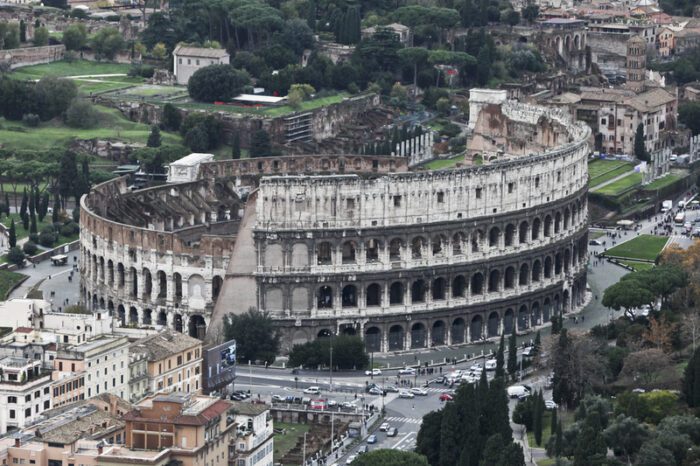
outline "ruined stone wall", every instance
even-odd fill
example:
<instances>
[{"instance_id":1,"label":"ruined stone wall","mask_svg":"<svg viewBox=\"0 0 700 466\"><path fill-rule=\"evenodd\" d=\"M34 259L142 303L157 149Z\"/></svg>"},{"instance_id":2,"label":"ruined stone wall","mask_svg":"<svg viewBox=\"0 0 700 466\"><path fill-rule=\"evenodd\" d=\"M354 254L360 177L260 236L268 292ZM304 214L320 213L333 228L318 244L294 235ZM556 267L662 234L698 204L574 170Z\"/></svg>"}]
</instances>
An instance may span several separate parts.
<instances>
[{"instance_id":1,"label":"ruined stone wall","mask_svg":"<svg viewBox=\"0 0 700 466\"><path fill-rule=\"evenodd\" d=\"M592 60L604 74L625 73L626 55L627 46L626 43L630 36L629 34L611 34L596 32L588 32L588 44L591 49L591 54Z\"/></svg>"},{"instance_id":2,"label":"ruined stone wall","mask_svg":"<svg viewBox=\"0 0 700 466\"><path fill-rule=\"evenodd\" d=\"M19 67L55 62L63 59L65 52L65 45L51 45L53 46L30 47L15 49L0 50L0 61L10 64L11 69L21 68Z\"/></svg>"}]
</instances>

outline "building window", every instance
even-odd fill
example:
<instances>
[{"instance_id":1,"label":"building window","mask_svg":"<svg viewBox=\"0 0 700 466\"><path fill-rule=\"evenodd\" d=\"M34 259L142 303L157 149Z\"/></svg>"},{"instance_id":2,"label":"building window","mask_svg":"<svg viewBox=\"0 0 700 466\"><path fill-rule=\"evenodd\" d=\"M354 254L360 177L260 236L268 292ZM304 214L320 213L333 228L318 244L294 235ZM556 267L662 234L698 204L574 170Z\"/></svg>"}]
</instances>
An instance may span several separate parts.
<instances>
[{"instance_id":1,"label":"building window","mask_svg":"<svg viewBox=\"0 0 700 466\"><path fill-rule=\"evenodd\" d=\"M31 408L26 408L25 411L24 416L25 414L25 418L27 418L31 417Z\"/></svg>"},{"instance_id":2,"label":"building window","mask_svg":"<svg viewBox=\"0 0 700 466\"><path fill-rule=\"evenodd\" d=\"M178 61L179 64L182 64L182 58L179 58Z\"/></svg>"},{"instance_id":3,"label":"building window","mask_svg":"<svg viewBox=\"0 0 700 466\"><path fill-rule=\"evenodd\" d=\"M9 414L10 419L15 419L16 417L15 410L11 410L10 409Z\"/></svg>"},{"instance_id":4,"label":"building window","mask_svg":"<svg viewBox=\"0 0 700 466\"><path fill-rule=\"evenodd\" d=\"M196 65L199 66L200 64L200 62L198 58L196 61Z\"/></svg>"},{"instance_id":5,"label":"building window","mask_svg":"<svg viewBox=\"0 0 700 466\"><path fill-rule=\"evenodd\" d=\"M481 199L482 195L482 188L476 188L475 193L476 200L477 199Z\"/></svg>"},{"instance_id":6,"label":"building window","mask_svg":"<svg viewBox=\"0 0 700 466\"><path fill-rule=\"evenodd\" d=\"M50 402L49 400L45 400L44 403L43 408L44 410L48 410L50 407Z\"/></svg>"},{"instance_id":7,"label":"building window","mask_svg":"<svg viewBox=\"0 0 700 466\"><path fill-rule=\"evenodd\" d=\"M394 207L401 207L402 196L400 195L396 195L394 196L393 197L393 201Z\"/></svg>"},{"instance_id":8,"label":"building window","mask_svg":"<svg viewBox=\"0 0 700 466\"><path fill-rule=\"evenodd\" d=\"M188 65L191 65L191 59L188 59L187 62Z\"/></svg>"}]
</instances>

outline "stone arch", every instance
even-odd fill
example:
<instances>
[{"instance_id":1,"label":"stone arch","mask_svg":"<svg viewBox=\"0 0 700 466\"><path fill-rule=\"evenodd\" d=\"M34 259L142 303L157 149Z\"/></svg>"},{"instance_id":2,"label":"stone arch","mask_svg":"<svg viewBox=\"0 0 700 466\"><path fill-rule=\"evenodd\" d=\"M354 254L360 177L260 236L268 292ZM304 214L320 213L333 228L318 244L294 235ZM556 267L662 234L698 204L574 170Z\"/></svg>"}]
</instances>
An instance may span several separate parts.
<instances>
[{"instance_id":1,"label":"stone arch","mask_svg":"<svg viewBox=\"0 0 700 466\"><path fill-rule=\"evenodd\" d=\"M306 243L294 243L292 247L291 262L292 268L298 269L308 267L309 263L309 249Z\"/></svg>"},{"instance_id":2,"label":"stone arch","mask_svg":"<svg viewBox=\"0 0 700 466\"><path fill-rule=\"evenodd\" d=\"M223 285L223 281L222 277L218 275L214 275L212 278L212 301L216 301L218 297Z\"/></svg>"},{"instance_id":3,"label":"stone arch","mask_svg":"<svg viewBox=\"0 0 700 466\"><path fill-rule=\"evenodd\" d=\"M342 264L356 264L356 251L357 249L355 241L350 240L343 242L342 249Z\"/></svg>"},{"instance_id":4,"label":"stone arch","mask_svg":"<svg viewBox=\"0 0 700 466\"><path fill-rule=\"evenodd\" d=\"M556 36L555 41L556 48L557 52L561 55L563 54L562 41L560 36Z\"/></svg>"},{"instance_id":5,"label":"stone arch","mask_svg":"<svg viewBox=\"0 0 700 466\"><path fill-rule=\"evenodd\" d=\"M511 246L514 244L515 231L515 226L512 224L508 224L507 226L506 224L504 239L504 244L506 247Z\"/></svg>"},{"instance_id":6,"label":"stone arch","mask_svg":"<svg viewBox=\"0 0 700 466\"><path fill-rule=\"evenodd\" d=\"M439 277L432 281L431 291L433 300L442 300L446 299L446 283L445 278Z\"/></svg>"},{"instance_id":7,"label":"stone arch","mask_svg":"<svg viewBox=\"0 0 700 466\"><path fill-rule=\"evenodd\" d=\"M377 306L381 306L381 289L380 285L376 283L372 283L367 287L366 292L366 306L368 307Z\"/></svg>"},{"instance_id":8,"label":"stone arch","mask_svg":"<svg viewBox=\"0 0 700 466\"><path fill-rule=\"evenodd\" d=\"M157 315L157 319L156 324L162 326L166 326L167 324L167 312L164 310L160 310Z\"/></svg>"},{"instance_id":9,"label":"stone arch","mask_svg":"<svg viewBox=\"0 0 700 466\"><path fill-rule=\"evenodd\" d=\"M388 341L389 351L399 351L404 349L405 333L404 328L400 325L392 325L389 330Z\"/></svg>"},{"instance_id":10,"label":"stone arch","mask_svg":"<svg viewBox=\"0 0 700 466\"><path fill-rule=\"evenodd\" d=\"M455 298L459 297L460 298L465 297L466 285L466 280L464 275L457 275L452 282L452 287L451 291L452 293L452 297Z\"/></svg>"},{"instance_id":11,"label":"stone arch","mask_svg":"<svg viewBox=\"0 0 700 466\"><path fill-rule=\"evenodd\" d=\"M377 262L380 260L379 256L381 248L382 247L381 242L375 239L368 239L365 243L365 258L367 263L372 263Z\"/></svg>"},{"instance_id":12,"label":"stone arch","mask_svg":"<svg viewBox=\"0 0 700 466\"><path fill-rule=\"evenodd\" d=\"M123 288L125 285L125 269L123 264L122 263L118 263L117 268L117 284L118 288Z\"/></svg>"},{"instance_id":13,"label":"stone arch","mask_svg":"<svg viewBox=\"0 0 700 466\"><path fill-rule=\"evenodd\" d=\"M129 309L129 324L132 325L138 325L139 321L138 315L138 311L135 307L131 306Z\"/></svg>"},{"instance_id":14,"label":"stone arch","mask_svg":"<svg viewBox=\"0 0 700 466\"><path fill-rule=\"evenodd\" d=\"M489 247L493 248L499 246L501 234L500 228L496 226L493 226L489 231Z\"/></svg>"},{"instance_id":15,"label":"stone arch","mask_svg":"<svg viewBox=\"0 0 700 466\"><path fill-rule=\"evenodd\" d=\"M564 39L564 47L566 51L571 51L571 37L570 35L566 35Z\"/></svg>"},{"instance_id":16,"label":"stone arch","mask_svg":"<svg viewBox=\"0 0 700 466\"><path fill-rule=\"evenodd\" d=\"M420 303L425 302L426 287L424 279L418 279L413 282L411 288L411 303Z\"/></svg>"},{"instance_id":17,"label":"stone arch","mask_svg":"<svg viewBox=\"0 0 700 466\"><path fill-rule=\"evenodd\" d=\"M350 284L343 287L342 292L342 307L357 307L357 286Z\"/></svg>"},{"instance_id":18,"label":"stone arch","mask_svg":"<svg viewBox=\"0 0 700 466\"><path fill-rule=\"evenodd\" d=\"M529 225L527 221L524 221L520 223L519 228L519 244L524 244L528 242L528 239Z\"/></svg>"},{"instance_id":19,"label":"stone arch","mask_svg":"<svg viewBox=\"0 0 700 466\"><path fill-rule=\"evenodd\" d=\"M558 234L561 230L562 218L562 214L558 210L555 214L554 223L554 234Z\"/></svg>"},{"instance_id":20,"label":"stone arch","mask_svg":"<svg viewBox=\"0 0 700 466\"><path fill-rule=\"evenodd\" d=\"M295 312L305 312L309 310L309 289L305 287L301 286L299 287L295 287L292 291L292 310Z\"/></svg>"},{"instance_id":21,"label":"stone arch","mask_svg":"<svg viewBox=\"0 0 700 466\"><path fill-rule=\"evenodd\" d=\"M552 233L552 219L551 215L546 215L544 221L544 226L543 233L544 237L550 237Z\"/></svg>"},{"instance_id":22,"label":"stone arch","mask_svg":"<svg viewBox=\"0 0 700 466\"><path fill-rule=\"evenodd\" d=\"M444 321L438 320L433 323L431 333L431 346L438 346L446 344L446 327Z\"/></svg>"},{"instance_id":23,"label":"stone arch","mask_svg":"<svg viewBox=\"0 0 700 466\"><path fill-rule=\"evenodd\" d=\"M107 280L109 287L114 286L114 264L112 260L110 258L107 263Z\"/></svg>"},{"instance_id":24,"label":"stone arch","mask_svg":"<svg viewBox=\"0 0 700 466\"><path fill-rule=\"evenodd\" d=\"M143 314L143 316L142 320L144 325L151 325L152 323L152 310L150 309L144 309Z\"/></svg>"},{"instance_id":25,"label":"stone arch","mask_svg":"<svg viewBox=\"0 0 700 466\"><path fill-rule=\"evenodd\" d=\"M382 334L380 327L372 326L365 329L365 347L367 352L381 352Z\"/></svg>"},{"instance_id":26,"label":"stone arch","mask_svg":"<svg viewBox=\"0 0 700 466\"><path fill-rule=\"evenodd\" d=\"M487 325L487 337L493 337L498 336L500 323L500 318L498 312L494 311L489 314Z\"/></svg>"},{"instance_id":27,"label":"stone arch","mask_svg":"<svg viewBox=\"0 0 700 466\"><path fill-rule=\"evenodd\" d=\"M402 282L397 281L391 284L389 292L390 305L400 305L404 304L404 286Z\"/></svg>"},{"instance_id":28,"label":"stone arch","mask_svg":"<svg viewBox=\"0 0 700 466\"><path fill-rule=\"evenodd\" d=\"M551 278L552 276L552 258L549 256L547 256L544 261L544 277L547 278Z\"/></svg>"},{"instance_id":29,"label":"stone arch","mask_svg":"<svg viewBox=\"0 0 700 466\"><path fill-rule=\"evenodd\" d=\"M204 317L198 314L194 314L190 316L188 324L188 333L191 337L200 339L204 339L206 332L206 323Z\"/></svg>"},{"instance_id":30,"label":"stone arch","mask_svg":"<svg viewBox=\"0 0 700 466\"><path fill-rule=\"evenodd\" d=\"M563 222L563 226L564 230L565 230L569 229L571 217L571 213L569 209L569 207L566 207L564 211Z\"/></svg>"},{"instance_id":31,"label":"stone arch","mask_svg":"<svg viewBox=\"0 0 700 466\"><path fill-rule=\"evenodd\" d=\"M420 322L415 322L411 327L411 348L424 348L426 345L426 329L424 324Z\"/></svg>"},{"instance_id":32,"label":"stone arch","mask_svg":"<svg viewBox=\"0 0 700 466\"><path fill-rule=\"evenodd\" d=\"M297 329L293 334L292 341L292 345L298 345L303 344L308 342L309 340L308 336L305 330L301 329Z\"/></svg>"},{"instance_id":33,"label":"stone arch","mask_svg":"<svg viewBox=\"0 0 700 466\"><path fill-rule=\"evenodd\" d=\"M483 293L483 288L484 278L482 272L477 272L472 275L471 280L471 295L478 295Z\"/></svg>"},{"instance_id":34,"label":"stone arch","mask_svg":"<svg viewBox=\"0 0 700 466\"><path fill-rule=\"evenodd\" d=\"M446 236L441 234L438 234L432 238L432 256L444 256L447 245L448 244Z\"/></svg>"},{"instance_id":35,"label":"stone arch","mask_svg":"<svg viewBox=\"0 0 700 466\"><path fill-rule=\"evenodd\" d=\"M529 319L529 315L527 305L523 304L519 309L517 322L518 326L518 331L525 331L528 327Z\"/></svg>"},{"instance_id":36,"label":"stone arch","mask_svg":"<svg viewBox=\"0 0 700 466\"><path fill-rule=\"evenodd\" d=\"M320 309L329 309L333 308L333 288L327 285L323 285L317 289L317 307Z\"/></svg>"},{"instance_id":37,"label":"stone arch","mask_svg":"<svg viewBox=\"0 0 700 466\"><path fill-rule=\"evenodd\" d=\"M183 317L180 313L175 313L173 318L173 322L174 330L181 333L183 332Z\"/></svg>"},{"instance_id":38,"label":"stone arch","mask_svg":"<svg viewBox=\"0 0 700 466\"><path fill-rule=\"evenodd\" d=\"M329 265L333 263L332 256L332 246L330 242L325 241L318 244L316 249L317 261L317 265Z\"/></svg>"},{"instance_id":39,"label":"stone arch","mask_svg":"<svg viewBox=\"0 0 700 466\"><path fill-rule=\"evenodd\" d=\"M504 333L508 335L512 333L515 318L513 309L509 308L504 312L503 323L503 329Z\"/></svg>"},{"instance_id":40,"label":"stone arch","mask_svg":"<svg viewBox=\"0 0 700 466\"><path fill-rule=\"evenodd\" d=\"M541 279L542 267L541 262L538 258L533 262L532 273L532 282L539 282Z\"/></svg>"},{"instance_id":41,"label":"stone arch","mask_svg":"<svg viewBox=\"0 0 700 466\"><path fill-rule=\"evenodd\" d=\"M389 255L391 261L401 261L401 252L403 244L402 240L399 238L395 238L390 241L389 246Z\"/></svg>"},{"instance_id":42,"label":"stone arch","mask_svg":"<svg viewBox=\"0 0 700 466\"><path fill-rule=\"evenodd\" d=\"M541 311L539 303L537 301L532 304L531 309L531 323L532 327L535 327L542 324L541 317Z\"/></svg>"},{"instance_id":43,"label":"stone arch","mask_svg":"<svg viewBox=\"0 0 700 466\"><path fill-rule=\"evenodd\" d=\"M96 294L92 295L92 306L91 310L96 310L98 306L98 298ZM90 293L88 293L88 298L90 295Z\"/></svg>"},{"instance_id":44,"label":"stone arch","mask_svg":"<svg viewBox=\"0 0 700 466\"><path fill-rule=\"evenodd\" d=\"M567 272L570 270L571 262L571 252L569 248L564 249L564 262L563 260L564 271Z\"/></svg>"},{"instance_id":45,"label":"stone arch","mask_svg":"<svg viewBox=\"0 0 700 466\"><path fill-rule=\"evenodd\" d=\"M268 311L281 311L284 309L283 294L282 290L276 287L265 289L265 309Z\"/></svg>"},{"instance_id":46,"label":"stone arch","mask_svg":"<svg viewBox=\"0 0 700 466\"><path fill-rule=\"evenodd\" d=\"M123 305L119 304L117 308L117 318L121 326L126 326L126 311Z\"/></svg>"},{"instance_id":47,"label":"stone arch","mask_svg":"<svg viewBox=\"0 0 700 466\"><path fill-rule=\"evenodd\" d=\"M266 268L275 269L280 269L284 267L284 255L282 245L277 243L265 244L264 264Z\"/></svg>"},{"instance_id":48,"label":"stone arch","mask_svg":"<svg viewBox=\"0 0 700 466\"><path fill-rule=\"evenodd\" d=\"M501 287L501 274L499 269L494 269L489 272L488 291L491 292L496 292L500 291Z\"/></svg>"},{"instance_id":49,"label":"stone arch","mask_svg":"<svg viewBox=\"0 0 700 466\"><path fill-rule=\"evenodd\" d=\"M512 266L510 266L506 268L504 276L504 289L510 289L514 288L515 278L515 268Z\"/></svg>"},{"instance_id":50,"label":"stone arch","mask_svg":"<svg viewBox=\"0 0 700 466\"><path fill-rule=\"evenodd\" d=\"M456 256L458 255L462 255L464 251L465 237L464 233L458 232L453 235L452 242L452 254Z\"/></svg>"},{"instance_id":51,"label":"stone arch","mask_svg":"<svg viewBox=\"0 0 700 466\"><path fill-rule=\"evenodd\" d=\"M550 322L552 313L551 315L552 306L551 301L549 297L546 297L543 303L543 323Z\"/></svg>"},{"instance_id":52,"label":"stone arch","mask_svg":"<svg viewBox=\"0 0 700 466\"><path fill-rule=\"evenodd\" d=\"M104 297L101 297L99 300L99 305L100 309L105 309L105 301Z\"/></svg>"},{"instance_id":53,"label":"stone arch","mask_svg":"<svg viewBox=\"0 0 700 466\"><path fill-rule=\"evenodd\" d=\"M534 241L539 239L541 226L541 221L540 219L536 217L533 221L533 223L531 231L531 239Z\"/></svg>"},{"instance_id":54,"label":"stone arch","mask_svg":"<svg viewBox=\"0 0 700 466\"><path fill-rule=\"evenodd\" d=\"M560 275L562 272L562 257L561 253L557 253L556 252L554 264L555 262L555 275Z\"/></svg>"},{"instance_id":55,"label":"stone arch","mask_svg":"<svg viewBox=\"0 0 700 466\"><path fill-rule=\"evenodd\" d=\"M455 319L452 323L451 330L451 344L459 344L464 343L465 331L465 322L463 318L460 317Z\"/></svg>"},{"instance_id":56,"label":"stone arch","mask_svg":"<svg viewBox=\"0 0 700 466\"><path fill-rule=\"evenodd\" d=\"M519 276L519 285L522 286L527 286L529 283L529 266L527 263L523 263L520 267Z\"/></svg>"},{"instance_id":57,"label":"stone arch","mask_svg":"<svg viewBox=\"0 0 700 466\"><path fill-rule=\"evenodd\" d=\"M482 337L483 324L483 320L481 316L477 314L471 319L470 324L470 341L473 342L480 341Z\"/></svg>"},{"instance_id":58,"label":"stone arch","mask_svg":"<svg viewBox=\"0 0 700 466\"><path fill-rule=\"evenodd\" d=\"M563 305L563 313L567 313L571 310L570 303L571 299L570 298L570 293L568 289L563 291L562 295L563 297L562 301Z\"/></svg>"},{"instance_id":59,"label":"stone arch","mask_svg":"<svg viewBox=\"0 0 700 466\"><path fill-rule=\"evenodd\" d=\"M471 239L471 249L473 253L479 252L481 249L481 245L483 242L484 235L483 231L479 230L475 230L472 234Z\"/></svg>"},{"instance_id":60,"label":"stone arch","mask_svg":"<svg viewBox=\"0 0 700 466\"><path fill-rule=\"evenodd\" d=\"M176 272L173 274L174 288L174 298L178 301L183 297L182 286L182 277L180 273Z\"/></svg>"},{"instance_id":61,"label":"stone arch","mask_svg":"<svg viewBox=\"0 0 700 466\"><path fill-rule=\"evenodd\" d=\"M157 271L158 291L158 298L163 299L167 297L167 277L165 271Z\"/></svg>"},{"instance_id":62,"label":"stone arch","mask_svg":"<svg viewBox=\"0 0 700 466\"><path fill-rule=\"evenodd\" d=\"M192 275L187 278L188 300L189 309L203 309L207 302L206 289L206 283L203 277L197 273Z\"/></svg>"},{"instance_id":63,"label":"stone arch","mask_svg":"<svg viewBox=\"0 0 700 466\"><path fill-rule=\"evenodd\" d=\"M356 328L352 325L344 325L340 333L343 335L348 336L355 336L357 332L356 333Z\"/></svg>"},{"instance_id":64,"label":"stone arch","mask_svg":"<svg viewBox=\"0 0 700 466\"><path fill-rule=\"evenodd\" d=\"M575 34L574 36L573 43L574 50L581 50L581 39L579 34Z\"/></svg>"},{"instance_id":65,"label":"stone arch","mask_svg":"<svg viewBox=\"0 0 700 466\"><path fill-rule=\"evenodd\" d=\"M426 246L426 240L421 236L416 236L411 242L411 255L412 259L421 259L423 256L423 252Z\"/></svg>"}]
</instances>

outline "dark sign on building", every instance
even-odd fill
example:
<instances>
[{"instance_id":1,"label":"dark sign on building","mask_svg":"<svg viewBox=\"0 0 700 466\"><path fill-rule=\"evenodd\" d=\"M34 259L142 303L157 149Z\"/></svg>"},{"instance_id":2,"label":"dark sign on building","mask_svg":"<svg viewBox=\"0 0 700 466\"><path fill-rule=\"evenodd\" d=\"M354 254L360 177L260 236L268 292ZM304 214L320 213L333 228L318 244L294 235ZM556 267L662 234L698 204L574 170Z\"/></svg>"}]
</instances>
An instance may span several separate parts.
<instances>
[{"instance_id":1,"label":"dark sign on building","mask_svg":"<svg viewBox=\"0 0 700 466\"><path fill-rule=\"evenodd\" d=\"M213 392L219 392L224 393L228 391L230 386L235 378L236 356L236 344L235 339L224 343L204 350L203 367L203 389L205 394L209 394Z\"/></svg>"}]
</instances>

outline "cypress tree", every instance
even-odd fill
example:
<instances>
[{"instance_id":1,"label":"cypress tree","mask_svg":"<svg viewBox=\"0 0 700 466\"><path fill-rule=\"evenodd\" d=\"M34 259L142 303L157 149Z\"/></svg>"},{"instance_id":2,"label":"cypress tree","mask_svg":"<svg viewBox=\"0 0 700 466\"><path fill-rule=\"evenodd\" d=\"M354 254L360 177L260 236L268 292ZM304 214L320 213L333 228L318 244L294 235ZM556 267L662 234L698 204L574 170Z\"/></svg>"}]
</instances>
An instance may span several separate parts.
<instances>
[{"instance_id":1,"label":"cypress tree","mask_svg":"<svg viewBox=\"0 0 700 466\"><path fill-rule=\"evenodd\" d=\"M517 370L517 352L516 329L516 323L514 320L513 324L512 333L509 339L509 352L507 362L507 372L513 379Z\"/></svg>"},{"instance_id":2,"label":"cypress tree","mask_svg":"<svg viewBox=\"0 0 700 466\"><path fill-rule=\"evenodd\" d=\"M25 215L22 219L22 224L25 231L27 231L29 228L29 221L30 223L29 215L25 213Z\"/></svg>"},{"instance_id":3,"label":"cypress tree","mask_svg":"<svg viewBox=\"0 0 700 466\"><path fill-rule=\"evenodd\" d=\"M557 409L555 409L551 411L551 419L550 432L552 436L556 432L558 420L557 419L557 413L558 413Z\"/></svg>"},{"instance_id":4,"label":"cypress tree","mask_svg":"<svg viewBox=\"0 0 700 466\"><path fill-rule=\"evenodd\" d=\"M157 125L151 125L151 131L148 137L147 142L147 147L156 148L161 146L161 139L160 130Z\"/></svg>"},{"instance_id":5,"label":"cypress tree","mask_svg":"<svg viewBox=\"0 0 700 466\"><path fill-rule=\"evenodd\" d=\"M36 233L38 232L37 227L36 214L32 212L31 215L30 230L29 228L30 233Z\"/></svg>"},{"instance_id":6,"label":"cypress tree","mask_svg":"<svg viewBox=\"0 0 700 466\"><path fill-rule=\"evenodd\" d=\"M26 24L24 20L20 20L19 27L19 33L20 41L21 43L25 43L27 39L26 36Z\"/></svg>"},{"instance_id":7,"label":"cypress tree","mask_svg":"<svg viewBox=\"0 0 700 466\"><path fill-rule=\"evenodd\" d=\"M232 149L232 158L235 159L239 159L241 158L241 154L240 137L238 132L237 132L233 134Z\"/></svg>"},{"instance_id":8,"label":"cypress tree","mask_svg":"<svg viewBox=\"0 0 700 466\"><path fill-rule=\"evenodd\" d=\"M543 416L545 408L543 396L540 390L536 395L535 402L532 404L533 408L533 426L535 441L538 446L540 446L542 442L543 424Z\"/></svg>"},{"instance_id":9,"label":"cypress tree","mask_svg":"<svg viewBox=\"0 0 700 466\"><path fill-rule=\"evenodd\" d=\"M700 406L700 347L695 350L695 351L685 369L684 376L683 391L686 401L690 407L696 407Z\"/></svg>"},{"instance_id":10,"label":"cypress tree","mask_svg":"<svg viewBox=\"0 0 700 466\"><path fill-rule=\"evenodd\" d=\"M537 356L540 353L541 347L541 339L540 330L536 331L536 336L534 342L534 351Z\"/></svg>"},{"instance_id":11,"label":"cypress tree","mask_svg":"<svg viewBox=\"0 0 700 466\"><path fill-rule=\"evenodd\" d=\"M33 188L30 188L29 199L28 206L28 210L30 215L34 215L36 211L35 208L36 208L35 199L35 194Z\"/></svg>"},{"instance_id":12,"label":"cypress tree","mask_svg":"<svg viewBox=\"0 0 700 466\"><path fill-rule=\"evenodd\" d=\"M8 193L5 193L5 212L9 217L10 213L10 208L9 197Z\"/></svg>"},{"instance_id":13,"label":"cypress tree","mask_svg":"<svg viewBox=\"0 0 700 466\"><path fill-rule=\"evenodd\" d=\"M505 374L504 366L505 362L504 357L505 342L504 337L504 333L502 333L500 339L498 350L496 356L496 366L495 377L500 378L504 376Z\"/></svg>"},{"instance_id":14,"label":"cypress tree","mask_svg":"<svg viewBox=\"0 0 700 466\"><path fill-rule=\"evenodd\" d=\"M554 449L555 457L559 457L560 456L562 452L563 440L562 427L561 422L557 422L556 429Z\"/></svg>"},{"instance_id":15,"label":"cypress tree","mask_svg":"<svg viewBox=\"0 0 700 466\"><path fill-rule=\"evenodd\" d=\"M12 219L9 231L9 242L10 248L12 248L16 247L17 239L16 233L16 229L14 219Z\"/></svg>"},{"instance_id":16,"label":"cypress tree","mask_svg":"<svg viewBox=\"0 0 700 466\"><path fill-rule=\"evenodd\" d=\"M52 223L57 223L59 219L60 204L59 197L55 196L53 207L52 218Z\"/></svg>"},{"instance_id":17,"label":"cypress tree","mask_svg":"<svg viewBox=\"0 0 700 466\"><path fill-rule=\"evenodd\" d=\"M440 431L440 443L439 466L450 466L455 465L458 461L460 456L462 443L461 442L460 414L457 409L450 407L444 410Z\"/></svg>"},{"instance_id":18,"label":"cypress tree","mask_svg":"<svg viewBox=\"0 0 700 466\"><path fill-rule=\"evenodd\" d=\"M41 223L44 219L48 211L49 199L49 195L48 191L45 191L41 197L41 201L39 205L40 207L38 211L39 215L39 220Z\"/></svg>"},{"instance_id":19,"label":"cypress tree","mask_svg":"<svg viewBox=\"0 0 700 466\"><path fill-rule=\"evenodd\" d=\"M23 195L19 214L21 219L24 221L24 220L27 216L28 198L27 193L25 188L23 192Z\"/></svg>"},{"instance_id":20,"label":"cypress tree","mask_svg":"<svg viewBox=\"0 0 700 466\"><path fill-rule=\"evenodd\" d=\"M308 5L306 22L313 32L316 28L317 6L315 0L311 0Z\"/></svg>"}]
</instances>

